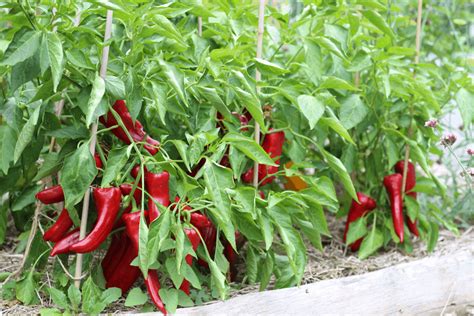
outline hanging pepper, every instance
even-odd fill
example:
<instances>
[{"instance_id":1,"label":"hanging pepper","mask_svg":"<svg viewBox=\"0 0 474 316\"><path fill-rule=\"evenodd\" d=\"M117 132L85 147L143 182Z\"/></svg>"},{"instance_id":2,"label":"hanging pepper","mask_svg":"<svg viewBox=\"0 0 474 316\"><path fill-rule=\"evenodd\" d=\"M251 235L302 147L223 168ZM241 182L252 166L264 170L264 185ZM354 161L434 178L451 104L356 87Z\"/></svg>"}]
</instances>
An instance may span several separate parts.
<instances>
[{"instance_id":1,"label":"hanging pepper","mask_svg":"<svg viewBox=\"0 0 474 316\"><path fill-rule=\"evenodd\" d=\"M196 251L201 241L200 238L199 234L193 229L184 229L184 231L186 235L191 243L193 250ZM188 295L190 294L190 283L188 280L184 279L180 287L181 290ZM193 259L192 255L187 255L185 259L187 264L192 267Z\"/></svg>"},{"instance_id":2,"label":"hanging pepper","mask_svg":"<svg viewBox=\"0 0 474 316\"><path fill-rule=\"evenodd\" d=\"M106 288L116 287L121 289L123 295L126 293L139 277L141 273L139 268L131 265L131 264L138 254L134 247L132 246L129 240L124 248L124 252L121 258L114 258L119 262L109 275L106 279Z\"/></svg>"},{"instance_id":3,"label":"hanging pepper","mask_svg":"<svg viewBox=\"0 0 474 316\"><path fill-rule=\"evenodd\" d=\"M403 207L402 188L402 175L397 173L389 175L384 178L384 185L390 198L392 213L392 218L395 232L399 238L401 243L403 243L404 237Z\"/></svg>"},{"instance_id":4,"label":"hanging pepper","mask_svg":"<svg viewBox=\"0 0 474 316\"><path fill-rule=\"evenodd\" d=\"M131 194L133 187L133 183L131 184L122 184L121 183L120 188L122 195L123 196L127 196ZM142 198L142 194L141 189L138 184L137 187L134 192L133 195L136 205L139 206L141 202ZM129 213L132 208L132 203L130 203L128 207L124 210L124 213Z\"/></svg>"},{"instance_id":5,"label":"hanging pepper","mask_svg":"<svg viewBox=\"0 0 474 316\"><path fill-rule=\"evenodd\" d=\"M132 139L136 142L140 142L145 141L146 143L144 147L151 155L155 155L158 151L158 147L160 144L158 141L146 135L142 125L137 119L134 123L129 112L124 100L117 100L113 106L113 109L117 112L121 119L125 127L128 131ZM100 118L100 122L109 128L118 125L118 123L114 116L112 112L108 112L105 116ZM130 140L125 132L119 125L111 130L114 135L126 144L131 144Z\"/></svg>"},{"instance_id":6,"label":"hanging pepper","mask_svg":"<svg viewBox=\"0 0 474 316\"><path fill-rule=\"evenodd\" d=\"M94 158L96 166L97 169L101 169L103 168L103 164L100 156L98 153L95 153L94 156Z\"/></svg>"},{"instance_id":7,"label":"hanging pepper","mask_svg":"<svg viewBox=\"0 0 474 316\"><path fill-rule=\"evenodd\" d=\"M284 142L285 138L285 135L283 131L266 134L263 141L262 148L269 154L271 158L275 158L281 156ZM270 183L274 180L274 177L269 177L262 181L265 177L274 174L278 171L278 166L269 166L260 164L258 168L258 175L259 183L261 180L261 186ZM242 175L242 180L246 183L253 183L254 169L253 167L246 172ZM280 160L279 158L276 160L276 164L279 164Z\"/></svg>"},{"instance_id":8,"label":"hanging pepper","mask_svg":"<svg viewBox=\"0 0 474 316\"><path fill-rule=\"evenodd\" d=\"M158 208L155 203L159 203L166 207L169 206L169 174L166 170L160 173L154 173L146 171L145 174L145 186L147 191L150 195L148 202L149 221L151 222L157 218L158 218L160 213Z\"/></svg>"},{"instance_id":9,"label":"hanging pepper","mask_svg":"<svg viewBox=\"0 0 474 316\"><path fill-rule=\"evenodd\" d=\"M417 192L409 192L414 188L416 184L416 175L415 166L410 162L408 162L408 167L406 179L405 193L409 196L413 197L415 200L417 197ZM417 225L417 220L413 221L407 215L407 225L411 233L412 233L419 238L419 233ZM404 159L395 164L395 171L403 176L404 168Z\"/></svg>"},{"instance_id":10,"label":"hanging pepper","mask_svg":"<svg viewBox=\"0 0 474 316\"><path fill-rule=\"evenodd\" d=\"M289 190L298 191L305 189L308 187L307 183L299 176L295 175L293 176L285 177L286 181L287 181L284 185L285 189ZM293 164L294 163L290 161L285 164L285 168L290 168Z\"/></svg>"},{"instance_id":11,"label":"hanging pepper","mask_svg":"<svg viewBox=\"0 0 474 316\"><path fill-rule=\"evenodd\" d=\"M56 243L53 247L50 254L51 256L55 256L59 254L65 254L71 252L71 246L75 244L79 239L80 233L79 228L76 228L70 232L63 238Z\"/></svg>"},{"instance_id":12,"label":"hanging pepper","mask_svg":"<svg viewBox=\"0 0 474 316\"><path fill-rule=\"evenodd\" d=\"M346 242L347 233L349 229L350 224L360 218L364 216L369 212L376 208L376 203L373 199L366 195L360 192L357 192L357 196L359 201L359 203L354 200L352 200L351 206L348 214L343 238L344 242ZM352 251L356 251L360 248L363 238L360 238L350 245Z\"/></svg>"},{"instance_id":13,"label":"hanging pepper","mask_svg":"<svg viewBox=\"0 0 474 316\"><path fill-rule=\"evenodd\" d=\"M119 266L124 254L126 250L129 245L129 241L128 237L125 232L120 233L112 235L112 240L110 244L106 254L103 259L101 263L102 268L105 280L108 281L112 276L116 268Z\"/></svg>"},{"instance_id":14,"label":"hanging pepper","mask_svg":"<svg viewBox=\"0 0 474 316\"><path fill-rule=\"evenodd\" d=\"M44 204L51 204L60 202L64 201L64 193L62 188L61 185L56 185L49 188L43 190L39 192L35 195L37 199L43 203Z\"/></svg>"},{"instance_id":15,"label":"hanging pepper","mask_svg":"<svg viewBox=\"0 0 474 316\"><path fill-rule=\"evenodd\" d=\"M134 213L129 213L122 216L126 226L126 231L136 255L138 255L139 243L139 234L140 216L140 212L136 212ZM162 301L159 294L160 284L156 270L148 270L148 274L145 280L149 295L151 299L155 305L162 313L166 314L166 310ZM146 210L144 215L146 218Z\"/></svg>"},{"instance_id":16,"label":"hanging pepper","mask_svg":"<svg viewBox=\"0 0 474 316\"><path fill-rule=\"evenodd\" d=\"M43 238L45 241L57 242L64 237L64 236L69 230L72 227L73 223L66 209L63 209L56 221L48 230L44 233Z\"/></svg>"},{"instance_id":17,"label":"hanging pepper","mask_svg":"<svg viewBox=\"0 0 474 316\"><path fill-rule=\"evenodd\" d=\"M90 233L83 239L71 246L71 250L78 253L85 253L90 252L98 248L102 242L106 239L113 227L115 220L120 209L121 193L120 189L115 187L109 188L94 188L93 194L98 215L96 224Z\"/></svg>"}]
</instances>

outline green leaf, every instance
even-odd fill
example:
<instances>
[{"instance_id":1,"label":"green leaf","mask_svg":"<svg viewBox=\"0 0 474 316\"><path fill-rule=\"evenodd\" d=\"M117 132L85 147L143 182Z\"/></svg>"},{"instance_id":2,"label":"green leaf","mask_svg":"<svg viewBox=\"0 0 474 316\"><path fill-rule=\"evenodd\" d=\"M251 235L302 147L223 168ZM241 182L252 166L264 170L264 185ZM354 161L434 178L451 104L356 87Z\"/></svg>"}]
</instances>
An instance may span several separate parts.
<instances>
[{"instance_id":1,"label":"green leaf","mask_svg":"<svg viewBox=\"0 0 474 316\"><path fill-rule=\"evenodd\" d=\"M434 249L438 241L439 233L439 229L438 224L434 222L430 222L430 227L428 236L427 249L428 252L432 252Z\"/></svg>"},{"instance_id":2,"label":"green leaf","mask_svg":"<svg viewBox=\"0 0 474 316\"><path fill-rule=\"evenodd\" d=\"M252 93L250 93L238 87L233 87L234 90L239 98L241 103L242 103L252 116L255 121L259 123L263 133L267 132L266 131L265 124L261 107L260 102L256 96Z\"/></svg>"},{"instance_id":3,"label":"green leaf","mask_svg":"<svg viewBox=\"0 0 474 316\"><path fill-rule=\"evenodd\" d=\"M159 63L162 68L164 73L168 80L170 84L174 89L180 100L189 108L189 104L187 100L186 92L184 88L184 74L173 65L166 62L160 58Z\"/></svg>"},{"instance_id":4,"label":"green leaf","mask_svg":"<svg viewBox=\"0 0 474 316\"><path fill-rule=\"evenodd\" d=\"M319 87L319 89L337 89L344 90L355 91L359 90L356 87L344 80L336 77L332 76L328 77L323 81Z\"/></svg>"},{"instance_id":5,"label":"green leaf","mask_svg":"<svg viewBox=\"0 0 474 316\"><path fill-rule=\"evenodd\" d=\"M105 83L105 89L115 100L125 99L126 95L125 89L125 85L123 81L117 77L113 76L106 76Z\"/></svg>"},{"instance_id":6,"label":"green leaf","mask_svg":"<svg viewBox=\"0 0 474 316\"><path fill-rule=\"evenodd\" d=\"M68 309L67 297L66 296L63 292L55 288L50 287L49 289L48 287L48 291L50 295L52 300L53 300L54 304L63 309Z\"/></svg>"},{"instance_id":7,"label":"green leaf","mask_svg":"<svg viewBox=\"0 0 474 316\"><path fill-rule=\"evenodd\" d=\"M68 289L68 297L70 302L71 302L73 309L73 310L77 310L81 302L81 298L82 298L80 290L77 288L76 288L74 284L71 284Z\"/></svg>"},{"instance_id":8,"label":"green leaf","mask_svg":"<svg viewBox=\"0 0 474 316\"><path fill-rule=\"evenodd\" d=\"M89 314L97 314L104 310L107 305L100 301L101 291L99 287L95 284L91 276L87 278L87 279L82 286L82 294L83 298L82 305L82 312Z\"/></svg>"},{"instance_id":9,"label":"green leaf","mask_svg":"<svg viewBox=\"0 0 474 316\"><path fill-rule=\"evenodd\" d=\"M359 95L353 94L343 100L341 103L340 120L343 127L348 130L356 126L363 121L366 116L368 112L367 107L363 103Z\"/></svg>"},{"instance_id":10,"label":"green leaf","mask_svg":"<svg viewBox=\"0 0 474 316\"><path fill-rule=\"evenodd\" d=\"M410 196L406 195L405 196L405 200L404 200L407 213L408 217L413 221L415 221L418 217L419 212L420 214L420 207L417 201L417 200Z\"/></svg>"},{"instance_id":11,"label":"green leaf","mask_svg":"<svg viewBox=\"0 0 474 316\"><path fill-rule=\"evenodd\" d=\"M63 71L63 50L61 41L56 33L49 32L45 34L47 46L49 60L49 64L51 68L52 79L53 83L53 91L56 92L56 89L61 79Z\"/></svg>"},{"instance_id":12,"label":"green leaf","mask_svg":"<svg viewBox=\"0 0 474 316\"><path fill-rule=\"evenodd\" d=\"M139 234L139 250L138 254L139 260L139 266L144 276L148 275L148 269L150 261L149 259L149 255L147 247L148 242L149 228L142 210L140 215Z\"/></svg>"},{"instance_id":13,"label":"green leaf","mask_svg":"<svg viewBox=\"0 0 474 316\"><path fill-rule=\"evenodd\" d=\"M224 275L220 270L217 265L214 261L211 260L207 263L209 263L209 267L211 272L212 285L215 286L222 300L225 299L227 294L226 289L226 279Z\"/></svg>"},{"instance_id":14,"label":"green leaf","mask_svg":"<svg viewBox=\"0 0 474 316\"><path fill-rule=\"evenodd\" d=\"M20 281L16 283L16 298L21 302L26 305L29 305L33 302L36 297L35 288L36 290L36 283L33 278L33 274L34 270L32 268L25 277Z\"/></svg>"},{"instance_id":15,"label":"green leaf","mask_svg":"<svg viewBox=\"0 0 474 316\"><path fill-rule=\"evenodd\" d=\"M183 36L178 30L172 22L168 20L165 16L157 14L153 14L153 18L156 23L157 28L157 32L164 36L169 37L173 39L185 48L186 46L187 48L186 42L182 39L184 38Z\"/></svg>"},{"instance_id":16,"label":"green leaf","mask_svg":"<svg viewBox=\"0 0 474 316\"><path fill-rule=\"evenodd\" d=\"M263 73L267 73L277 75L281 75L289 72L288 71L288 70L281 67L273 63L260 58L255 58L257 69Z\"/></svg>"},{"instance_id":17,"label":"green leaf","mask_svg":"<svg viewBox=\"0 0 474 316\"><path fill-rule=\"evenodd\" d=\"M192 267L186 264L184 265L183 265L181 270L184 277L187 280L191 283L192 287L197 289L201 289L201 284L198 277L192 268Z\"/></svg>"},{"instance_id":18,"label":"green leaf","mask_svg":"<svg viewBox=\"0 0 474 316\"><path fill-rule=\"evenodd\" d=\"M16 143L15 148L13 155L13 160L15 164L20 157L27 145L30 143L34 133L41 109L41 106L38 106L34 111L30 118L29 118L27 122L23 127Z\"/></svg>"},{"instance_id":19,"label":"green leaf","mask_svg":"<svg viewBox=\"0 0 474 316\"><path fill-rule=\"evenodd\" d=\"M465 126L466 128L470 126L474 118L474 93L471 92L463 88L462 88L456 93L455 98L457 103Z\"/></svg>"},{"instance_id":20,"label":"green leaf","mask_svg":"<svg viewBox=\"0 0 474 316\"><path fill-rule=\"evenodd\" d=\"M271 277L273 273L273 267L274 265L273 258L270 253L267 253L267 254L263 263L263 265L261 265L261 272L260 270L261 275L260 282L259 291L263 291L268 285L270 281Z\"/></svg>"},{"instance_id":21,"label":"green leaf","mask_svg":"<svg viewBox=\"0 0 474 316\"><path fill-rule=\"evenodd\" d=\"M19 39L24 41L17 47L16 47L15 51L11 52L6 59L1 62L0 61L0 65L8 65L12 66L25 60L33 56L37 51L39 47L40 42L41 32L35 32L28 34L29 38L25 40L23 39Z\"/></svg>"},{"instance_id":22,"label":"green leaf","mask_svg":"<svg viewBox=\"0 0 474 316\"><path fill-rule=\"evenodd\" d=\"M137 306L145 304L148 300L148 296L147 294L142 292L142 290L138 287L136 287L131 290L128 294L124 304L126 307L130 307Z\"/></svg>"},{"instance_id":23,"label":"green leaf","mask_svg":"<svg viewBox=\"0 0 474 316\"><path fill-rule=\"evenodd\" d=\"M165 262L165 264L166 270L173 283L176 288L180 287L184 279L183 275L179 272L177 268L178 262L175 257L168 257Z\"/></svg>"},{"instance_id":24,"label":"green leaf","mask_svg":"<svg viewBox=\"0 0 474 316\"><path fill-rule=\"evenodd\" d=\"M190 307L194 306L194 303L188 295L182 291L178 291L178 305L182 307Z\"/></svg>"},{"instance_id":25,"label":"green leaf","mask_svg":"<svg viewBox=\"0 0 474 316\"><path fill-rule=\"evenodd\" d=\"M90 125L96 118L95 113L104 95L105 91L105 83L103 79L96 73L96 75L93 83L91 92L90 97L88 101L86 115L86 126L90 126Z\"/></svg>"},{"instance_id":26,"label":"green leaf","mask_svg":"<svg viewBox=\"0 0 474 316\"><path fill-rule=\"evenodd\" d=\"M63 316L63 314L59 309L53 308L41 308L39 313L40 315L41 316Z\"/></svg>"},{"instance_id":27,"label":"green leaf","mask_svg":"<svg viewBox=\"0 0 474 316\"><path fill-rule=\"evenodd\" d=\"M89 189L89 187L97 174L97 171L95 161L90 152L88 143L84 143L70 156L65 159L61 174L60 183L64 191L65 199L65 208L69 209L82 200L85 194Z\"/></svg>"},{"instance_id":28,"label":"green leaf","mask_svg":"<svg viewBox=\"0 0 474 316\"><path fill-rule=\"evenodd\" d=\"M307 119L311 130L315 127L317 123L322 116L325 110L324 104L320 100L315 97L308 95L300 95L297 99L298 108L301 112Z\"/></svg>"},{"instance_id":29,"label":"green leaf","mask_svg":"<svg viewBox=\"0 0 474 316\"><path fill-rule=\"evenodd\" d=\"M390 36L391 38L395 38L395 34L387 23L385 18L382 17L377 11L373 10L366 10L362 11L363 16L368 19L371 23L381 31L386 34Z\"/></svg>"},{"instance_id":30,"label":"green leaf","mask_svg":"<svg viewBox=\"0 0 474 316\"><path fill-rule=\"evenodd\" d=\"M229 120L233 117L230 111L226 105L218 94L215 88L201 86L197 86L199 93L213 105L219 113L221 113L225 119Z\"/></svg>"},{"instance_id":31,"label":"green leaf","mask_svg":"<svg viewBox=\"0 0 474 316\"><path fill-rule=\"evenodd\" d=\"M323 71L323 58L320 47L317 44L310 40L306 40L304 44L305 52L305 62L308 69L306 72L306 74L314 85L319 85Z\"/></svg>"},{"instance_id":32,"label":"green leaf","mask_svg":"<svg viewBox=\"0 0 474 316\"><path fill-rule=\"evenodd\" d=\"M108 187L110 183L116 179L127 162L128 156L128 152L127 147L123 147L119 148L114 148L109 152L106 163L105 170L103 174L102 182L101 183L101 187Z\"/></svg>"},{"instance_id":33,"label":"green leaf","mask_svg":"<svg viewBox=\"0 0 474 316\"><path fill-rule=\"evenodd\" d=\"M337 45L332 42L331 40L326 37L319 36L312 39L311 40L318 44L320 46L328 50L343 60L347 62L348 62L347 58L345 56L337 46Z\"/></svg>"},{"instance_id":34,"label":"green leaf","mask_svg":"<svg viewBox=\"0 0 474 316\"><path fill-rule=\"evenodd\" d=\"M180 140L173 140L169 141L172 142L175 146L183 161L185 166L188 171L191 171L188 156L189 149L187 144L184 141Z\"/></svg>"},{"instance_id":35,"label":"green leaf","mask_svg":"<svg viewBox=\"0 0 474 316\"><path fill-rule=\"evenodd\" d=\"M350 245L367 234L367 217L362 217L349 224L349 227L346 238L346 245Z\"/></svg>"},{"instance_id":36,"label":"green leaf","mask_svg":"<svg viewBox=\"0 0 474 316\"><path fill-rule=\"evenodd\" d=\"M317 146L327 161L330 168L337 174L343 185L346 190L354 200L358 200L355 189L352 182L351 178L347 171L345 167L339 159L328 152L321 147Z\"/></svg>"},{"instance_id":37,"label":"green leaf","mask_svg":"<svg viewBox=\"0 0 474 316\"><path fill-rule=\"evenodd\" d=\"M14 152L17 139L16 138L16 131L7 125L2 125L4 126L0 126L0 139L1 143L0 148L1 148L1 152L6 153L10 153ZM13 155L2 154L0 157L0 168L3 173L7 175L10 165L13 160Z\"/></svg>"},{"instance_id":38,"label":"green leaf","mask_svg":"<svg viewBox=\"0 0 474 316\"><path fill-rule=\"evenodd\" d=\"M228 143L235 147L242 152L248 157L254 161L259 162L257 163L267 165L274 166L278 166L269 155L265 152L261 146L256 143L253 139L245 136L241 134L231 132L226 134L222 140L223 141Z\"/></svg>"},{"instance_id":39,"label":"green leaf","mask_svg":"<svg viewBox=\"0 0 474 316\"><path fill-rule=\"evenodd\" d=\"M108 305L120 299L121 295L121 289L114 287L110 288L108 288L101 294L100 301L104 303L106 305Z\"/></svg>"},{"instance_id":40,"label":"green leaf","mask_svg":"<svg viewBox=\"0 0 474 316\"><path fill-rule=\"evenodd\" d=\"M382 232L378 229L372 229L367 237L366 236L362 242L358 255L359 259L364 259L368 257L375 252L381 247L383 246L383 240L384 240Z\"/></svg>"},{"instance_id":41,"label":"green leaf","mask_svg":"<svg viewBox=\"0 0 474 316\"><path fill-rule=\"evenodd\" d=\"M321 124L329 127L332 129L343 138L352 144L355 145L355 144L348 132L336 118L330 118L322 117L320 120Z\"/></svg>"},{"instance_id":42,"label":"green leaf","mask_svg":"<svg viewBox=\"0 0 474 316\"><path fill-rule=\"evenodd\" d=\"M167 289L163 289L163 288L159 290L159 293L160 297L165 305L167 312L168 312L172 314L175 312L178 305L178 301L179 293L178 295L179 290L173 288Z\"/></svg>"}]
</instances>

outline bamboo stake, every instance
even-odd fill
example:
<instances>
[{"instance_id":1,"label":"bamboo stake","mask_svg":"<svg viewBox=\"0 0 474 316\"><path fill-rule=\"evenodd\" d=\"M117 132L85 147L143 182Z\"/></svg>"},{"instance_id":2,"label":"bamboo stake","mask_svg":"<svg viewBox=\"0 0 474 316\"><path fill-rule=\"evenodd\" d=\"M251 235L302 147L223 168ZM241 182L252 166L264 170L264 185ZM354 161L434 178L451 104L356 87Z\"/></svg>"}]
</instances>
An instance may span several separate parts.
<instances>
[{"instance_id":1,"label":"bamboo stake","mask_svg":"<svg viewBox=\"0 0 474 316\"><path fill-rule=\"evenodd\" d=\"M256 57L261 59L262 55L263 40L264 28L264 20L265 0L260 0L259 5L258 17L257 40L257 46ZM254 162L254 170L253 185L257 190L258 186L258 170L259 166L258 162ZM260 145L260 125L255 121L255 133L254 138L256 143ZM261 75L257 68L256 71L256 76L255 74L256 84L257 96L259 95L260 89L258 83L261 79Z\"/></svg>"},{"instance_id":2,"label":"bamboo stake","mask_svg":"<svg viewBox=\"0 0 474 316\"><path fill-rule=\"evenodd\" d=\"M416 29L416 35L415 44L416 52L414 61L415 65L419 63L420 52L421 46L421 30L422 14L422 10L423 0L418 0L417 16ZM403 194L405 194L408 166L409 159L410 153L410 146L407 144L405 148L404 166L402 182L402 190ZM412 127L410 121L410 125L408 129L408 136L410 139L413 133ZM413 117L413 105L410 108L410 116ZM413 68L413 76L415 77L417 72Z\"/></svg>"},{"instance_id":3,"label":"bamboo stake","mask_svg":"<svg viewBox=\"0 0 474 316\"><path fill-rule=\"evenodd\" d=\"M202 37L202 18L200 15L198 18L198 36L201 37Z\"/></svg>"},{"instance_id":4,"label":"bamboo stake","mask_svg":"<svg viewBox=\"0 0 474 316\"><path fill-rule=\"evenodd\" d=\"M82 212L81 219L80 231L80 235L79 240L85 239L86 232L88 215L90 200L90 193L88 189L84 196ZM109 45L107 45L103 48L102 55L100 71L100 76L105 80L106 76L108 60L109 50ZM76 288L80 287L82 271L83 254L77 254L76 266L75 273L75 284ZM110 40L113 17L113 10L107 10L106 22L104 38L104 43ZM91 134L90 151L93 156L95 154L95 150L98 125L96 121L91 128Z\"/></svg>"}]
</instances>

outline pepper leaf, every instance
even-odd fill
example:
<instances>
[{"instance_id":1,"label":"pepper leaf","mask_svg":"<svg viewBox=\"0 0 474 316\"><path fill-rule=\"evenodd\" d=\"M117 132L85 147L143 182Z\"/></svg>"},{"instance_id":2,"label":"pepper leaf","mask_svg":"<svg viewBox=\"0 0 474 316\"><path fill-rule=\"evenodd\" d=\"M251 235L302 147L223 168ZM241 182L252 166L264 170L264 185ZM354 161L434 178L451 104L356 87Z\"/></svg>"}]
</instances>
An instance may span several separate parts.
<instances>
[{"instance_id":1,"label":"pepper leaf","mask_svg":"<svg viewBox=\"0 0 474 316\"><path fill-rule=\"evenodd\" d=\"M222 140L229 143L235 147L251 159L261 164L273 166L278 166L268 154L264 151L262 147L255 142L255 140L240 134L231 132L226 134Z\"/></svg>"}]
</instances>

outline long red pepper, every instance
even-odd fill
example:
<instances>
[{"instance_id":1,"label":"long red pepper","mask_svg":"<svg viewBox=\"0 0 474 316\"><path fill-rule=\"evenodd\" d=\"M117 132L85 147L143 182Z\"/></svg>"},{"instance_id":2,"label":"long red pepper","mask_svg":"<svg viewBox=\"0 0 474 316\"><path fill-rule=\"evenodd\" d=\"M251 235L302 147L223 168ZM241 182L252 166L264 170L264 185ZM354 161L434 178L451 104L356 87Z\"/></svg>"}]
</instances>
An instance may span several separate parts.
<instances>
[{"instance_id":1,"label":"long red pepper","mask_svg":"<svg viewBox=\"0 0 474 316\"><path fill-rule=\"evenodd\" d=\"M283 131L266 134L262 144L262 148L269 154L271 158L274 158L281 156L284 142L285 138L285 135ZM271 183L274 179L274 177L269 177L262 181L266 176L274 174L278 171L279 166L269 166L260 164L258 170L258 178L262 186L266 184ZM251 168L242 175L242 180L246 183L252 183L255 169ZM279 164L280 160L279 157L275 164Z\"/></svg>"},{"instance_id":2,"label":"long red pepper","mask_svg":"<svg viewBox=\"0 0 474 316\"><path fill-rule=\"evenodd\" d=\"M413 197L415 200L417 197L417 192L409 192L414 188L416 184L416 174L415 167L412 162L408 162L408 167L406 180L405 193L409 196ZM407 215L407 225L409 229L415 236L419 237L419 233L417 225L417 220L413 221ZM395 171L403 176L404 168L404 159L395 164Z\"/></svg>"},{"instance_id":3,"label":"long red pepper","mask_svg":"<svg viewBox=\"0 0 474 316\"><path fill-rule=\"evenodd\" d=\"M392 216L393 223L395 232L399 238L402 244L404 240L404 231L403 208L402 185L402 175L397 173L389 175L384 178L384 185L389 195L391 204Z\"/></svg>"},{"instance_id":4,"label":"long red pepper","mask_svg":"<svg viewBox=\"0 0 474 316\"><path fill-rule=\"evenodd\" d=\"M100 156L98 153L95 153L94 156L94 158L96 166L97 169L101 169L103 168L103 164Z\"/></svg>"},{"instance_id":5,"label":"long red pepper","mask_svg":"<svg viewBox=\"0 0 474 316\"><path fill-rule=\"evenodd\" d=\"M137 256L137 252L133 246L132 246L130 241L129 241L121 258L115 259L119 262L109 277L106 281L106 288L116 287L121 289L123 295L126 293L139 277L141 273L139 268L131 265L133 261Z\"/></svg>"},{"instance_id":6,"label":"long red pepper","mask_svg":"<svg viewBox=\"0 0 474 316\"><path fill-rule=\"evenodd\" d=\"M126 231L131 241L132 246L138 256L139 240L140 211L134 213L129 213L122 216L126 226ZM146 285L151 299L155 305L162 313L166 314L166 310L162 301L159 294L160 284L156 270L148 270L148 274L145 280Z\"/></svg>"},{"instance_id":7,"label":"long red pepper","mask_svg":"<svg viewBox=\"0 0 474 316\"><path fill-rule=\"evenodd\" d=\"M169 192L169 174L166 170L160 173L154 173L146 171L145 174L145 187L151 198L149 198L148 203L149 221L151 222L159 217L160 213L158 208L155 203L159 203L166 207L170 205Z\"/></svg>"},{"instance_id":8,"label":"long red pepper","mask_svg":"<svg viewBox=\"0 0 474 316\"><path fill-rule=\"evenodd\" d=\"M106 239L113 227L115 220L120 209L121 193L120 189L115 187L111 187L109 188L94 188L93 194L98 215L96 224L90 233L83 239L71 247L71 251L79 253L85 253L90 252L98 248L102 242Z\"/></svg>"},{"instance_id":9,"label":"long red pepper","mask_svg":"<svg viewBox=\"0 0 474 316\"><path fill-rule=\"evenodd\" d=\"M111 278L116 268L119 266L124 254L126 250L129 245L129 241L128 237L125 232L121 232L113 235L112 240L107 252L102 261L101 264L104 276L107 282Z\"/></svg>"},{"instance_id":10,"label":"long red pepper","mask_svg":"<svg viewBox=\"0 0 474 316\"><path fill-rule=\"evenodd\" d=\"M346 241L347 233L349 229L350 224L360 218L364 216L369 212L376 208L376 203L373 199L366 195L360 192L357 192L357 195L359 202L358 204L355 200L352 200L351 206L348 214L343 238L344 242ZM356 251L360 248L363 238L361 238L356 241L350 245L352 251Z\"/></svg>"},{"instance_id":11,"label":"long red pepper","mask_svg":"<svg viewBox=\"0 0 474 316\"><path fill-rule=\"evenodd\" d=\"M193 229L184 229L184 231L186 235L191 243L193 250L196 251L201 241L198 232L197 232ZM188 280L184 279L180 287L181 290L188 295L190 294L190 283ZM191 255L187 255L185 259L187 264L191 267L193 262L193 258Z\"/></svg>"},{"instance_id":12,"label":"long red pepper","mask_svg":"<svg viewBox=\"0 0 474 316\"><path fill-rule=\"evenodd\" d=\"M65 254L71 252L71 246L75 244L79 239L80 231L79 233L79 228L77 228L72 231L68 233L65 237L58 241L53 247L51 251L50 255L53 256L60 254Z\"/></svg>"},{"instance_id":13,"label":"long red pepper","mask_svg":"<svg viewBox=\"0 0 474 316\"><path fill-rule=\"evenodd\" d=\"M138 142L144 141L148 144L144 144L144 148L152 155L154 155L158 152L159 142L149 136L147 136L140 121L136 120L134 122L129 112L124 100L117 100L113 106L113 109L117 112L121 119L124 125L128 131L133 141ZM118 127L114 128L111 130L114 135L126 144L131 144L130 140L125 132L119 125ZM101 123L108 127L116 126L118 123L113 114L114 113L109 112L105 116L100 118Z\"/></svg>"},{"instance_id":14,"label":"long red pepper","mask_svg":"<svg viewBox=\"0 0 474 316\"><path fill-rule=\"evenodd\" d=\"M41 191L36 194L36 198L44 204L51 204L60 202L64 201L64 193L62 188L60 185L56 185L49 188L45 189Z\"/></svg>"},{"instance_id":15,"label":"long red pepper","mask_svg":"<svg viewBox=\"0 0 474 316\"><path fill-rule=\"evenodd\" d=\"M69 230L72 227L73 223L66 209L63 209L56 221L44 234L43 239L46 241L56 242L63 238L64 236Z\"/></svg>"}]
</instances>

